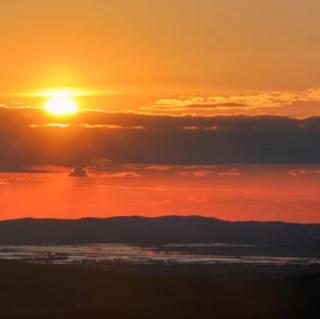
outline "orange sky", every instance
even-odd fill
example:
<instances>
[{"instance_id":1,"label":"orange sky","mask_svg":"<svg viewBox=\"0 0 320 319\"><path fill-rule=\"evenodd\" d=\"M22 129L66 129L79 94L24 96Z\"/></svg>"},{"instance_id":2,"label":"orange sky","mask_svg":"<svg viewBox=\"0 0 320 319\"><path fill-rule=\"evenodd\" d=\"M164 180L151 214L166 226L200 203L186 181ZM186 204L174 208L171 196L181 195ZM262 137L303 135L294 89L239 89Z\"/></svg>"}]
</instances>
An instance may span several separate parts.
<instances>
[{"instance_id":1,"label":"orange sky","mask_svg":"<svg viewBox=\"0 0 320 319\"><path fill-rule=\"evenodd\" d=\"M22 174L6 173L0 174L0 199L2 207L2 219L18 218L27 216L38 217L75 218L86 216L104 217L122 215L136 215L155 216L173 214L182 215L197 214L231 220L283 220L293 222L320 222L319 212L320 204L319 182L320 166L311 166L307 167L282 165L270 166L261 166L201 166L195 167L173 166L120 166L115 170L107 172L89 172L89 177L69 178L67 170L59 168L55 173Z\"/></svg>"},{"instance_id":2,"label":"orange sky","mask_svg":"<svg viewBox=\"0 0 320 319\"><path fill-rule=\"evenodd\" d=\"M274 92L301 94L307 90L320 88L320 73L318 59L320 52L318 12L320 8L319 1L274 0L266 1L244 0L240 2L233 0L189 0L182 2L147 0L120 0L112 3L104 0L31 0L25 1L13 0L4 2L1 7L0 22L2 48L0 66L1 70L0 89L3 100L8 103L19 102L17 93L55 86L88 87L106 92L104 96L86 101L86 105L114 110L135 110L155 104L157 100L170 98L232 96L265 95ZM280 104L285 109L265 110L261 112L279 113L297 116L309 116L320 111L314 104L314 99L310 98L297 105L291 110L285 102ZM243 109L231 110L231 114L249 112ZM28 101L33 104L42 102Z\"/></svg>"},{"instance_id":3,"label":"orange sky","mask_svg":"<svg viewBox=\"0 0 320 319\"><path fill-rule=\"evenodd\" d=\"M275 0L187 0L183 1L161 0L12 0L2 2L0 13L1 50L0 69L0 187L1 219L24 217L60 217L105 216L128 214L154 215L171 214L198 214L230 219L283 220L305 222L320 222L318 194L320 154L317 143L320 137L320 65L319 0ZM66 88L80 91L72 100L80 106L80 113L60 118L43 112L47 97L42 92L54 88ZM77 169L87 177L68 177L71 171Z\"/></svg>"}]
</instances>

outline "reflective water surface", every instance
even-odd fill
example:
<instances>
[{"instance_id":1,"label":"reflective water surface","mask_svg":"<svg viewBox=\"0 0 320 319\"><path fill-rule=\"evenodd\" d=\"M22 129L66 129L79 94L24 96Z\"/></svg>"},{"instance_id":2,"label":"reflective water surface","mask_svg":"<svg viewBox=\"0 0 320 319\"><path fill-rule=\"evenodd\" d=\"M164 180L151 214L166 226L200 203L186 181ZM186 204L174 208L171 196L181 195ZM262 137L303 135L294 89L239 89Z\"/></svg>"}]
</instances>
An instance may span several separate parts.
<instances>
[{"instance_id":1,"label":"reflective water surface","mask_svg":"<svg viewBox=\"0 0 320 319\"><path fill-rule=\"evenodd\" d=\"M30 246L0 246L0 259L25 261L33 263L54 264L72 264L110 262L117 262L143 264L150 264L154 263L161 264L248 264L283 265L305 265L320 264L320 258L281 257L255 256L237 256L203 255L194 253L174 251L174 247L178 248L180 245L171 244L158 248L134 246L121 244L93 244L91 245L64 245L60 246L52 245ZM192 247L202 246L197 244ZM170 251L165 249L170 246Z\"/></svg>"}]
</instances>

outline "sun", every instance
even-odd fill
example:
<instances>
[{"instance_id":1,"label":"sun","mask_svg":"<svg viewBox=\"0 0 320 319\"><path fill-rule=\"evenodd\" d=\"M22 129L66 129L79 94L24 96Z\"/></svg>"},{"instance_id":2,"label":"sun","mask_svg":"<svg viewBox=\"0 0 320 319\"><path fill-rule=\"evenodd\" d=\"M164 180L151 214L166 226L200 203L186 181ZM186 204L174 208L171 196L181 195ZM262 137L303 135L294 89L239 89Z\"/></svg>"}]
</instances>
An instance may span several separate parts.
<instances>
[{"instance_id":1,"label":"sun","mask_svg":"<svg viewBox=\"0 0 320 319\"><path fill-rule=\"evenodd\" d=\"M79 107L77 102L75 98L75 94L71 91L67 91L63 90L64 91L50 91L46 94L47 98L46 103L45 101L44 107L45 111L53 115L60 116L77 114L79 111Z\"/></svg>"}]
</instances>

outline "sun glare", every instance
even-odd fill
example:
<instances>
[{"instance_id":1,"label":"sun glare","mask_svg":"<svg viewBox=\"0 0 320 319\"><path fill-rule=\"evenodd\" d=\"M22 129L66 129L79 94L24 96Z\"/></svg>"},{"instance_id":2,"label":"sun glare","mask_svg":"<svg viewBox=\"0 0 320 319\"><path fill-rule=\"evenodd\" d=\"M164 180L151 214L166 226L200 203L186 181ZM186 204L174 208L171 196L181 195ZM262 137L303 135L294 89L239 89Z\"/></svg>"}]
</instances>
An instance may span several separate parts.
<instances>
[{"instance_id":1,"label":"sun glare","mask_svg":"<svg viewBox=\"0 0 320 319\"><path fill-rule=\"evenodd\" d=\"M79 112L79 109L78 104L75 98L76 95L71 91L53 91L47 93L47 100L45 103L44 107L46 111L47 112L53 115L61 116L66 115L70 115L75 114Z\"/></svg>"}]
</instances>

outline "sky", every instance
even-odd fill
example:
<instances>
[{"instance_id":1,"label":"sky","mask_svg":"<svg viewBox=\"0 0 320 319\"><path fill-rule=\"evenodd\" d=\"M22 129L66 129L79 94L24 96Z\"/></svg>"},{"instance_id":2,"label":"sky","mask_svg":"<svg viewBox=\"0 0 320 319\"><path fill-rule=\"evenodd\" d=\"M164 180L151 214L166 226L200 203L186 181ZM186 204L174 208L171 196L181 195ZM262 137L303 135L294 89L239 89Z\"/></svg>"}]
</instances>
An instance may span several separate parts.
<instances>
[{"instance_id":1,"label":"sky","mask_svg":"<svg viewBox=\"0 0 320 319\"><path fill-rule=\"evenodd\" d=\"M99 171L90 168L87 173L91 177L69 177L69 171L64 168L57 168L35 173L0 173L0 200L2 204L2 220L30 216L40 218L81 218L85 216L106 217L124 215L160 216L165 215L200 215L235 221L240 220L256 220L263 221L278 220L303 223L319 223L320 190L320 165L306 167L297 165L292 166L282 165L262 166L235 165L213 166L155 165L110 165L105 163L105 169L101 166Z\"/></svg>"},{"instance_id":2,"label":"sky","mask_svg":"<svg viewBox=\"0 0 320 319\"><path fill-rule=\"evenodd\" d=\"M32 217L75 218L87 216L141 215L196 214L235 220L282 220L296 222L320 222L318 194L319 185L320 157L318 142L320 135L320 42L319 1L273 0L266 1L246 0L120 0L116 1L94 0L12 0L1 3L0 18L1 48L0 70L0 187L1 219ZM59 116L44 111L48 96L42 92L58 88L67 89L74 93L71 98L80 106L78 114Z\"/></svg>"}]
</instances>

